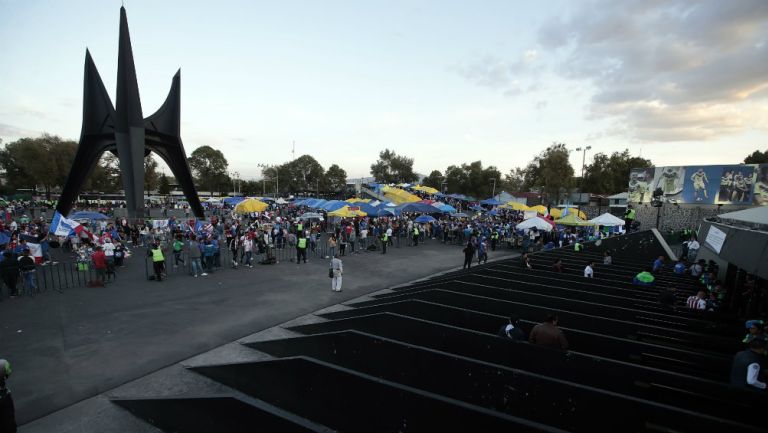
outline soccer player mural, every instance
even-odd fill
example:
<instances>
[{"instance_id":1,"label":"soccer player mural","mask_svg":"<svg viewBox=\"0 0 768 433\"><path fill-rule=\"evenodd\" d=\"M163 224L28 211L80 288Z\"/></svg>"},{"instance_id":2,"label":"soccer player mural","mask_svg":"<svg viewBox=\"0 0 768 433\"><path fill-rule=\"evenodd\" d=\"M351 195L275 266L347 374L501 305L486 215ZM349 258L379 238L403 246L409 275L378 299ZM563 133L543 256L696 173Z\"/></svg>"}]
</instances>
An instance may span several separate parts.
<instances>
[{"instance_id":1,"label":"soccer player mural","mask_svg":"<svg viewBox=\"0 0 768 433\"><path fill-rule=\"evenodd\" d=\"M655 182L653 189L661 188L668 200L679 200L679 196L683 189L685 174L685 167L678 166L676 167L657 167L655 170Z\"/></svg>"},{"instance_id":2,"label":"soccer player mural","mask_svg":"<svg viewBox=\"0 0 768 433\"><path fill-rule=\"evenodd\" d=\"M651 185L653 185L654 175L654 168L643 168L641 169L632 169L630 173L629 192L629 202L636 203L646 203L650 202L652 195Z\"/></svg>"},{"instance_id":3,"label":"soccer player mural","mask_svg":"<svg viewBox=\"0 0 768 433\"><path fill-rule=\"evenodd\" d=\"M753 192L753 204L758 205L768 205L768 163L757 166Z\"/></svg>"},{"instance_id":4,"label":"soccer player mural","mask_svg":"<svg viewBox=\"0 0 768 433\"><path fill-rule=\"evenodd\" d=\"M749 165L737 165L733 166L726 166L722 167L722 174L720 180L720 185L717 198L716 203L721 204L745 204L747 205L752 203L752 194L755 177L755 166Z\"/></svg>"}]
</instances>

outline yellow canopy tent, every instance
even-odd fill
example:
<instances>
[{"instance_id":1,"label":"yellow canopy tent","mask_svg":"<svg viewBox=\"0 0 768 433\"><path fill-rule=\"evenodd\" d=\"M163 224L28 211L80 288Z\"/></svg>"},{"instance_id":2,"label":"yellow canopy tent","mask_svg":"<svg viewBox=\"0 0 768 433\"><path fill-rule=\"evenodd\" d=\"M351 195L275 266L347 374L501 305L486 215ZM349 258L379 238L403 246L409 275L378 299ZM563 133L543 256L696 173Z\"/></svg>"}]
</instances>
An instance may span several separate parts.
<instances>
[{"instance_id":1,"label":"yellow canopy tent","mask_svg":"<svg viewBox=\"0 0 768 433\"><path fill-rule=\"evenodd\" d=\"M538 213L545 215L548 213L547 207L546 207L542 205L537 205L529 208L528 210L532 211L536 211Z\"/></svg>"},{"instance_id":2,"label":"yellow canopy tent","mask_svg":"<svg viewBox=\"0 0 768 433\"><path fill-rule=\"evenodd\" d=\"M396 204L397 205L405 203L417 202L421 200L419 197L401 189L393 187L385 186L381 190L387 200Z\"/></svg>"},{"instance_id":3,"label":"yellow canopy tent","mask_svg":"<svg viewBox=\"0 0 768 433\"><path fill-rule=\"evenodd\" d=\"M368 203L372 200L370 199L366 199L354 197L352 198L347 199L344 201L350 203L361 202Z\"/></svg>"},{"instance_id":4,"label":"yellow canopy tent","mask_svg":"<svg viewBox=\"0 0 768 433\"><path fill-rule=\"evenodd\" d=\"M523 211L530 210L527 205L524 204L519 202L513 201L511 201L501 206L508 208L519 211Z\"/></svg>"},{"instance_id":5,"label":"yellow canopy tent","mask_svg":"<svg viewBox=\"0 0 768 433\"><path fill-rule=\"evenodd\" d=\"M562 216L562 210L557 208L551 208L550 211L550 215L554 218L561 218Z\"/></svg>"},{"instance_id":6,"label":"yellow canopy tent","mask_svg":"<svg viewBox=\"0 0 768 433\"><path fill-rule=\"evenodd\" d=\"M366 216L367 214L360 210L353 210L348 206L344 206L336 210L327 214L330 217L349 217Z\"/></svg>"},{"instance_id":7,"label":"yellow canopy tent","mask_svg":"<svg viewBox=\"0 0 768 433\"><path fill-rule=\"evenodd\" d=\"M251 198L249 198L237 204L234 209L234 212L240 214L245 214L255 212L262 212L268 208L268 204L258 200Z\"/></svg>"},{"instance_id":8,"label":"yellow canopy tent","mask_svg":"<svg viewBox=\"0 0 768 433\"><path fill-rule=\"evenodd\" d=\"M592 226L595 224L582 219L575 215L575 213L570 213L564 217L554 221L555 224L572 226Z\"/></svg>"},{"instance_id":9,"label":"yellow canopy tent","mask_svg":"<svg viewBox=\"0 0 768 433\"><path fill-rule=\"evenodd\" d=\"M435 194L440 191L432 187L420 185L417 186L412 188L415 190L424 192L428 194Z\"/></svg>"}]
</instances>

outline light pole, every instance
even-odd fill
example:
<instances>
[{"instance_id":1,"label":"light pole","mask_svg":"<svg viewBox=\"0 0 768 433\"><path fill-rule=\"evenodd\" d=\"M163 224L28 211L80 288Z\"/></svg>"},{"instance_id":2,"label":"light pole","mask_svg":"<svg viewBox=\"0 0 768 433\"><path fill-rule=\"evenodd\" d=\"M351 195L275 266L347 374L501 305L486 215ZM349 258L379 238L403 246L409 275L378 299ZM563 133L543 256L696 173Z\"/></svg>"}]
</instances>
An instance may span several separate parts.
<instances>
[{"instance_id":1,"label":"light pole","mask_svg":"<svg viewBox=\"0 0 768 433\"><path fill-rule=\"evenodd\" d=\"M581 172L581 182L579 190L579 201L581 202L583 192L584 178L585 164L586 152L592 148L591 146L587 146L583 148L582 147L578 147L574 150L579 151L583 151L582 167ZM578 206L577 209L579 209Z\"/></svg>"},{"instance_id":2,"label":"light pole","mask_svg":"<svg viewBox=\"0 0 768 433\"><path fill-rule=\"evenodd\" d=\"M275 199L279 193L279 180L278 167L277 165L263 164L257 164L257 166L263 168L261 169L265 169L270 168L274 170L275 176ZM264 171L265 170L262 170L262 175Z\"/></svg>"},{"instance_id":3,"label":"light pole","mask_svg":"<svg viewBox=\"0 0 768 433\"><path fill-rule=\"evenodd\" d=\"M230 175L232 179L233 187L233 196L236 196L237 194L237 190L236 183L239 178L239 172L232 172Z\"/></svg>"},{"instance_id":4,"label":"light pole","mask_svg":"<svg viewBox=\"0 0 768 433\"><path fill-rule=\"evenodd\" d=\"M495 195L495 190L496 182L496 178L492 179L493 186L492 189L492 194L491 198L493 198Z\"/></svg>"}]
</instances>

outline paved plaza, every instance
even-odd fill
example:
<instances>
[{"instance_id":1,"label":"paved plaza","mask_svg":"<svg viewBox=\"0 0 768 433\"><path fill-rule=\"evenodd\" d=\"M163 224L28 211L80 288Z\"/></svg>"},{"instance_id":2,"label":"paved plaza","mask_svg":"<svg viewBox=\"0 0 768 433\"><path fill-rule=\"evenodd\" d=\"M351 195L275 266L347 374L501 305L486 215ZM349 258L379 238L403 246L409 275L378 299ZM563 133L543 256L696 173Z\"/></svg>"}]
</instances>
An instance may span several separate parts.
<instances>
[{"instance_id":1,"label":"paved plaza","mask_svg":"<svg viewBox=\"0 0 768 433\"><path fill-rule=\"evenodd\" d=\"M256 265L252 268L227 269L205 277L194 278L180 274L173 274L161 283L145 280L142 248L130 261L128 266L119 270L118 280L104 288L78 288L66 290L63 294L49 291L34 298L18 298L0 303L0 336L4 354L13 362L14 374L10 382L16 403L18 421L21 425L155 371L258 331L329 306L385 288L461 266L463 257L460 247L431 241L417 247L391 248L386 256L372 252L343 257L345 269L343 293L332 293L327 272L329 260L310 258L308 265L283 262L273 266ZM511 256L512 251L505 249L490 254L491 259Z\"/></svg>"}]
</instances>

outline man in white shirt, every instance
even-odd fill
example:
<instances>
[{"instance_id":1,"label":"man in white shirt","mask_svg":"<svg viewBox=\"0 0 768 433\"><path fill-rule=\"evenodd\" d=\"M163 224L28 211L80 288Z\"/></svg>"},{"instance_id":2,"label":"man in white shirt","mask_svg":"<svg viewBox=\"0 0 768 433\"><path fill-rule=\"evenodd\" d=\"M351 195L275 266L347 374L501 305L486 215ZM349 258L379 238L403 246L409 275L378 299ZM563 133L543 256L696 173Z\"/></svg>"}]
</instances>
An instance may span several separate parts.
<instances>
[{"instance_id":1,"label":"man in white shirt","mask_svg":"<svg viewBox=\"0 0 768 433\"><path fill-rule=\"evenodd\" d=\"M765 382L761 380L761 371L765 363L766 340L762 337L756 337L750 341L749 348L736 354L733 361L730 382L732 386L743 388L765 390L767 386Z\"/></svg>"},{"instance_id":2,"label":"man in white shirt","mask_svg":"<svg viewBox=\"0 0 768 433\"><path fill-rule=\"evenodd\" d=\"M699 291L697 295L688 297L686 303L687 307L691 309L698 310L706 310L706 299L705 301L706 293L703 291Z\"/></svg>"},{"instance_id":3,"label":"man in white shirt","mask_svg":"<svg viewBox=\"0 0 768 433\"><path fill-rule=\"evenodd\" d=\"M593 278L594 274L593 270L594 262L589 262L587 266L585 267L584 272L584 277L587 278Z\"/></svg>"},{"instance_id":4,"label":"man in white shirt","mask_svg":"<svg viewBox=\"0 0 768 433\"><path fill-rule=\"evenodd\" d=\"M694 238L688 243L688 259L689 261L693 261L696 259L700 245L698 241Z\"/></svg>"},{"instance_id":5,"label":"man in white shirt","mask_svg":"<svg viewBox=\"0 0 768 433\"><path fill-rule=\"evenodd\" d=\"M332 273L332 291L341 292L342 282L343 268L343 264L337 253L332 260L330 265Z\"/></svg>"}]
</instances>

